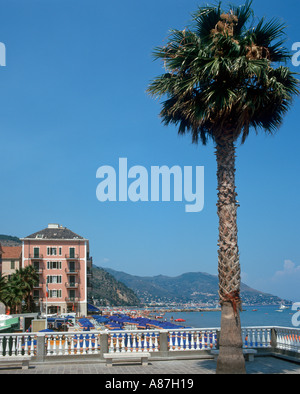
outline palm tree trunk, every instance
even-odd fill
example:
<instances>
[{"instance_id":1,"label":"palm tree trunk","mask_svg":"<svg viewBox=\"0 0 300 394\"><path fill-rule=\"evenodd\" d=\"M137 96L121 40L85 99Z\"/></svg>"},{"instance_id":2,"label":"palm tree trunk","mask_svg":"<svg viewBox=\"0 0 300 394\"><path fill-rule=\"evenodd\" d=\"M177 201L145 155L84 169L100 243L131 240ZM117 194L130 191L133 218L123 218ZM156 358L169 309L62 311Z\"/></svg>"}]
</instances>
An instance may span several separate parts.
<instances>
[{"instance_id":1,"label":"palm tree trunk","mask_svg":"<svg viewBox=\"0 0 300 394\"><path fill-rule=\"evenodd\" d=\"M237 204L235 188L235 148L233 138L231 137L221 136L216 141L217 172L218 186L218 201L217 205L218 209L219 224L218 261L219 285L219 293L221 308L221 330L219 342L219 355L217 363L217 373L245 373L245 362L242 350L242 343L241 326L239 312L241 308L240 291L240 270L238 244L237 229Z\"/></svg>"}]
</instances>

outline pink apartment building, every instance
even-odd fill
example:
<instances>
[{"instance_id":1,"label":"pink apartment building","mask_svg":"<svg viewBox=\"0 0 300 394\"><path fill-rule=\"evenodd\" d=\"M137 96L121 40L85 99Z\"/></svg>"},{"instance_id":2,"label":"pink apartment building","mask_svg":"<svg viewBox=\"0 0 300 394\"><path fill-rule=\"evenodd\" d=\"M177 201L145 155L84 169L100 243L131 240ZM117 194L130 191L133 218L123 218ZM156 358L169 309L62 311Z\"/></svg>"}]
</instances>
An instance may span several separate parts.
<instances>
[{"instance_id":1,"label":"pink apartment building","mask_svg":"<svg viewBox=\"0 0 300 394\"><path fill-rule=\"evenodd\" d=\"M47 228L37 232L22 239L22 267L29 265L33 265L39 274L39 281L34 289L33 296L42 313L46 313L46 304L48 314L55 313L62 313L75 312L79 316L87 315L88 290L90 286L90 282L92 265L92 259L89 255L89 241L81 236L76 234L67 228L56 224L49 224Z\"/></svg>"}]
</instances>

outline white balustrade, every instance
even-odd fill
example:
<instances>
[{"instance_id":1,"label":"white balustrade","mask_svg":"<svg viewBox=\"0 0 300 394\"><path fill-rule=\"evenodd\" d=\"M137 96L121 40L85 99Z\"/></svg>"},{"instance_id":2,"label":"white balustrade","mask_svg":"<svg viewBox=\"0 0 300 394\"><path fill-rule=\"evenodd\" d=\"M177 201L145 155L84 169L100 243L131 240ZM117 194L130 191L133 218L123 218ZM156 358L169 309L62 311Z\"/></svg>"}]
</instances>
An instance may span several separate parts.
<instances>
[{"instance_id":1,"label":"white balustrade","mask_svg":"<svg viewBox=\"0 0 300 394\"><path fill-rule=\"evenodd\" d=\"M206 329L202 330L186 329L181 329L174 331L169 329L169 350L172 351L202 350L210 350L216 348L217 338L217 329Z\"/></svg>"},{"instance_id":2,"label":"white balustrade","mask_svg":"<svg viewBox=\"0 0 300 394\"><path fill-rule=\"evenodd\" d=\"M46 355L49 356L58 356L77 355L96 354L100 354L100 349L99 345L100 343L99 336L100 336L99 332L92 333L66 332L65 333L53 334L49 334L45 335Z\"/></svg>"},{"instance_id":3,"label":"white balustrade","mask_svg":"<svg viewBox=\"0 0 300 394\"><path fill-rule=\"evenodd\" d=\"M2 356L16 356L29 355L34 356L36 352L36 334L27 334L0 334L0 360Z\"/></svg>"},{"instance_id":4,"label":"white balustrade","mask_svg":"<svg viewBox=\"0 0 300 394\"><path fill-rule=\"evenodd\" d=\"M127 331L110 331L108 334L110 339L109 340L110 343L109 352L115 352L113 353L124 352L153 352L158 351L158 345L159 331L149 330L129 330Z\"/></svg>"},{"instance_id":5,"label":"white balustrade","mask_svg":"<svg viewBox=\"0 0 300 394\"><path fill-rule=\"evenodd\" d=\"M287 328L281 327L276 327L276 336L277 348L280 349L298 353L300 353L300 329Z\"/></svg>"},{"instance_id":6,"label":"white balustrade","mask_svg":"<svg viewBox=\"0 0 300 394\"><path fill-rule=\"evenodd\" d=\"M117 353L134 352L159 352L161 345L160 340L160 333L165 333L164 346L171 352L202 351L208 351L216 348L217 340L217 328L200 329L194 328L192 329L158 330L137 330L105 331L108 339L108 351ZM44 338L45 354L46 357L60 356L69 356L94 355L100 354L100 340L102 333L98 331L80 332L38 333L39 341L43 341L40 337ZM264 349L271 348L271 333L273 329L276 334L276 347L277 349L300 353L300 329L295 328L277 327L243 327L242 332L243 348ZM0 334L0 357L9 355L16 356L28 355L37 356L37 333L7 333L5 334Z\"/></svg>"},{"instance_id":7,"label":"white balustrade","mask_svg":"<svg viewBox=\"0 0 300 394\"><path fill-rule=\"evenodd\" d=\"M269 327L243 327L242 329L242 333L243 347L246 348L267 348L271 347L271 328Z\"/></svg>"}]
</instances>

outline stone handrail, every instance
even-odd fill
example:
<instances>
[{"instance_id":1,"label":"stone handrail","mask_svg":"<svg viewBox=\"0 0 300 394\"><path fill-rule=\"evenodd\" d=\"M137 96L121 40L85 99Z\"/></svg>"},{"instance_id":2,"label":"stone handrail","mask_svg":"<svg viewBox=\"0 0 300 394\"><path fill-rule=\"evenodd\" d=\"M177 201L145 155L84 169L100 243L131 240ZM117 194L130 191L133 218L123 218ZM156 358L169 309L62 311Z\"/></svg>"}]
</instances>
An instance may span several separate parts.
<instances>
[{"instance_id":1,"label":"stone handrail","mask_svg":"<svg viewBox=\"0 0 300 394\"><path fill-rule=\"evenodd\" d=\"M210 350L216 349L218 345L219 328L207 328L203 329L191 328L192 329L146 330L117 330L105 331L101 330L85 331L21 333L12 333L0 334L0 363L2 356L16 356L29 355L40 361L44 361L50 358L63 356L67 358L85 356L94 356L102 358L104 353L113 352L117 353L132 352L149 352L158 357L180 357L180 355L210 354ZM300 329L280 327L242 327L243 348L252 348L282 353L287 352L300 358Z\"/></svg>"}]
</instances>

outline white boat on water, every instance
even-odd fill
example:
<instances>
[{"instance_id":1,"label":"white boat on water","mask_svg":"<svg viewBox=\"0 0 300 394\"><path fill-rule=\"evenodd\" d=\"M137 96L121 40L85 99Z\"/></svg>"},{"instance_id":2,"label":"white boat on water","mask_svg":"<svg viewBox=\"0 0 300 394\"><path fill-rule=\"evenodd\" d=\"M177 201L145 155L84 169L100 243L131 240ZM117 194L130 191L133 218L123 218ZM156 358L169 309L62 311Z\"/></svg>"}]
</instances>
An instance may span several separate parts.
<instances>
[{"instance_id":1,"label":"white boat on water","mask_svg":"<svg viewBox=\"0 0 300 394\"><path fill-rule=\"evenodd\" d=\"M283 304L280 305L280 310L290 309L288 308L290 307L288 307Z\"/></svg>"},{"instance_id":2,"label":"white boat on water","mask_svg":"<svg viewBox=\"0 0 300 394\"><path fill-rule=\"evenodd\" d=\"M289 309L289 307L288 307L283 304L281 304L279 309L275 311L278 312L282 312L286 309Z\"/></svg>"}]
</instances>

